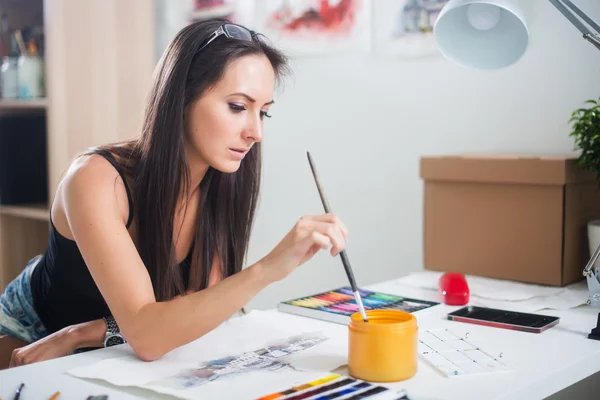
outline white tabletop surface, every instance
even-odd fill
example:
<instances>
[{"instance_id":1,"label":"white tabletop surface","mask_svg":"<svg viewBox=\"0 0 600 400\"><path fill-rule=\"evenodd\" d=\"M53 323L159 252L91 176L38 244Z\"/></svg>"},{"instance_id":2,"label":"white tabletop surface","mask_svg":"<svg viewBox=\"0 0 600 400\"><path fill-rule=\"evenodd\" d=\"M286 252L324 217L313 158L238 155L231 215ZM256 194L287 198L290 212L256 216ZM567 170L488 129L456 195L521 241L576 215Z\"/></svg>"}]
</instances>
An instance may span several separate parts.
<instances>
[{"instance_id":1,"label":"white tabletop surface","mask_svg":"<svg viewBox=\"0 0 600 400\"><path fill-rule=\"evenodd\" d=\"M526 400L543 399L600 371L600 341L590 340L587 335L595 324L599 310L583 306L569 310L548 310L541 313L562 317L558 325L540 334L528 333L450 321L446 320L446 314L461 307L441 305L415 313L420 329L447 328L459 334L469 333L470 338L502 352L503 357L513 370L509 372L451 378L444 377L419 358L418 373L411 379L388 386L406 389L411 399L472 399L505 400L522 399ZM70 369L122 354L123 349L108 348L16 368L0 371L0 399L11 400L18 385L23 381L26 385L20 400L47 399L56 391L61 391L60 400L70 399L83 400L94 394L108 394L109 400L146 398L161 399L175 399L148 390L118 387L99 381L79 379L65 373ZM438 300L434 291L403 286L392 280L365 288L399 295L424 299ZM318 321L317 324L326 324L328 332L334 332L333 340L347 342L347 326ZM279 324L291 318L304 318L272 311L273 324Z\"/></svg>"}]
</instances>

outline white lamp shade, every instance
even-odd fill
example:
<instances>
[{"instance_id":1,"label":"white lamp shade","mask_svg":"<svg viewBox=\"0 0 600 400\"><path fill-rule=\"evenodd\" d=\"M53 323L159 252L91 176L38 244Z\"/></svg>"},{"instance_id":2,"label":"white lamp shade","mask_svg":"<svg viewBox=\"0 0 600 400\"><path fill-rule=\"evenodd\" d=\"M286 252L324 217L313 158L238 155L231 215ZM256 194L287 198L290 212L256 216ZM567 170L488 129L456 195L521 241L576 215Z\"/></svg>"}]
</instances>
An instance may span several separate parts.
<instances>
[{"instance_id":1,"label":"white lamp shade","mask_svg":"<svg viewBox=\"0 0 600 400\"><path fill-rule=\"evenodd\" d=\"M436 20L434 27L434 34L440 54L462 66L479 69L494 69L506 67L516 62L524 53L528 44L529 36L527 27L523 13L514 0L450 0L441 11Z\"/></svg>"}]
</instances>

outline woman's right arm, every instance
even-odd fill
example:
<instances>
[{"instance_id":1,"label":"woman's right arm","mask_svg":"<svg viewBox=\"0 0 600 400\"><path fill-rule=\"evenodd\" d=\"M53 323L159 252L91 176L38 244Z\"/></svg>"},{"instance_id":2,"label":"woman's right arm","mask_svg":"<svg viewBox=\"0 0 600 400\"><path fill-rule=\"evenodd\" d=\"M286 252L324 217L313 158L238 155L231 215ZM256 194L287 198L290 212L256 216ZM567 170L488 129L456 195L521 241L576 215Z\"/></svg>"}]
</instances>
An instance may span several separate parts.
<instances>
[{"instance_id":1,"label":"woman's right arm","mask_svg":"<svg viewBox=\"0 0 600 400\"><path fill-rule=\"evenodd\" d=\"M98 157L90 157L70 171L61 189L66 219L90 272L126 339L138 356L144 360L155 360L173 349L197 339L218 326L249 302L254 296L271 283L282 279L320 250L332 246L331 254L335 255L345 248L346 228L333 214L302 218L271 253L256 263L204 290L163 302L156 302L150 277L125 226L116 190L120 190L115 183L119 176L109 163ZM226 297L227 302L219 301Z\"/></svg>"}]
</instances>

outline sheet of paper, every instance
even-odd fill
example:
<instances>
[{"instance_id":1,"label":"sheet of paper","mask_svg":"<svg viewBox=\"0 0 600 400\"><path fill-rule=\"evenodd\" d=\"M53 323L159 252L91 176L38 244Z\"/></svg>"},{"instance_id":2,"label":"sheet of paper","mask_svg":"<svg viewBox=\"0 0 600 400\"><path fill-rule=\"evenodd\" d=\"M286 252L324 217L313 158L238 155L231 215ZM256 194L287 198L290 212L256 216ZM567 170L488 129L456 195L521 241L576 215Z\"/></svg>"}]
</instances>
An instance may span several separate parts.
<instances>
[{"instance_id":1,"label":"sheet of paper","mask_svg":"<svg viewBox=\"0 0 600 400\"><path fill-rule=\"evenodd\" d=\"M585 304L588 298L588 289L585 281L580 281L564 287L553 287L479 277L467 275L467 280L471 294L469 304L481 306L525 312L533 312L545 309L553 309L562 310L576 307ZM419 271L394 281L397 285L403 287L429 289L432 293L438 291L438 281L443 273L434 271Z\"/></svg>"},{"instance_id":2,"label":"sheet of paper","mask_svg":"<svg viewBox=\"0 0 600 400\"><path fill-rule=\"evenodd\" d=\"M124 383L142 380L149 377L143 372L137 371L139 364L129 362L122 359L112 359L102 361L96 364L71 371L73 375L83 378L101 379L109 383L119 386L132 386L150 390L159 393L171 395L183 399L217 399L224 398L247 399L255 399L269 393L323 377L328 373L317 371L299 371L292 369L281 369L272 371L259 369L235 376L230 376L214 380L205 384L194 385L194 379L190 377L178 381L175 379L171 381L158 379L144 383ZM190 386L182 389L176 385L182 381ZM178 371L171 371L175 376ZM116 377L121 374L121 378ZM202 379L201 375L198 380Z\"/></svg>"},{"instance_id":3,"label":"sheet of paper","mask_svg":"<svg viewBox=\"0 0 600 400\"><path fill-rule=\"evenodd\" d=\"M536 297L524 300L516 301L510 301L494 300L477 297L473 297L470 304L488 307L492 308L507 309L524 312L534 312L545 309L564 310L574 308L579 306L585 304L588 298L588 290L586 282L578 282L567 287L559 294L551 296Z\"/></svg>"},{"instance_id":4,"label":"sheet of paper","mask_svg":"<svg viewBox=\"0 0 600 400\"><path fill-rule=\"evenodd\" d=\"M253 311L246 316L229 320L202 338L178 349L153 362L141 362L127 346L123 346L124 356L69 370L67 373L80 378L100 379L117 386L135 386L187 399L198 398L216 398L216 393L225 398L247 398L258 397L271 390L279 389L278 385L288 387L301 382L316 379L346 362L346 346L335 345L324 331L307 331L306 329L328 326L311 321L297 318L290 323L289 316L271 312ZM301 334L300 327L306 330Z\"/></svg>"},{"instance_id":5,"label":"sheet of paper","mask_svg":"<svg viewBox=\"0 0 600 400\"><path fill-rule=\"evenodd\" d=\"M566 289L563 287L555 287L532 284L488 278L469 275L466 276L471 295L494 300L502 300L513 301L524 300L539 296L552 296L560 293ZM438 290L439 285L439 280L444 272L430 271L419 271L410 274L397 280L396 282L406 285Z\"/></svg>"}]
</instances>

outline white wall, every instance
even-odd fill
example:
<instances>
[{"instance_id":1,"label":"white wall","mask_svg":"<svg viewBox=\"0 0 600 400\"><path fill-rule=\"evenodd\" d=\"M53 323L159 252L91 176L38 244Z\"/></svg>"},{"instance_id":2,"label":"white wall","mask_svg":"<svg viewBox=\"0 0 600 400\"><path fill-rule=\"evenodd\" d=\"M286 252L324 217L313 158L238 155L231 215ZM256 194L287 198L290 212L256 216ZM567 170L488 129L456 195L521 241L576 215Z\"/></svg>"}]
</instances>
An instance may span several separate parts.
<instances>
[{"instance_id":1,"label":"white wall","mask_svg":"<svg viewBox=\"0 0 600 400\"><path fill-rule=\"evenodd\" d=\"M368 56L298 59L293 62L294 75L272 109L273 118L265 122L263 190L248 261L253 262L269 252L302 214L321 213L322 208L305 154L308 149L314 157L332 207L349 228L348 255L360 286L404 275L422 268L422 182L419 177L419 157L424 154L472 152L570 153L573 149L568 122L571 113L587 99L600 97L600 52L582 38L579 32L547 1L535 0L528 7L531 46L516 65L501 71L486 72L463 69L442 58L406 61ZM250 307L263 308L275 306L277 301L305 295L347 284L341 260L322 253L297 270L286 279L266 289L250 303ZM576 0L576 4L596 20L600 20L600 3L596 0Z\"/></svg>"},{"instance_id":2,"label":"white wall","mask_svg":"<svg viewBox=\"0 0 600 400\"><path fill-rule=\"evenodd\" d=\"M368 55L296 59L292 63L294 74L272 109L273 118L265 122L263 191L249 253L249 263L255 262L269 252L303 214L322 213L322 208L305 154L308 149L313 155L332 207L349 228L348 254L360 287L422 269L422 182L418 176L420 155L469 152L570 153L573 148L568 122L571 113L587 99L600 97L600 52L582 38L580 34L547 0L524 0L530 31L530 45L524 57L515 65L500 71L477 71L461 68L440 57L418 60L387 59ZM265 289L248 306L257 308L275 307L277 301L331 289L348 283L340 258L321 253L286 279ZM159 31L163 36L157 47L165 46L164 36L178 31L177 10L186 10L188 0L169 0L170 12L159 12ZM575 0L577 4L593 18L600 21L600 2L596 0ZM165 7L165 0L155 0L159 8Z\"/></svg>"}]
</instances>

